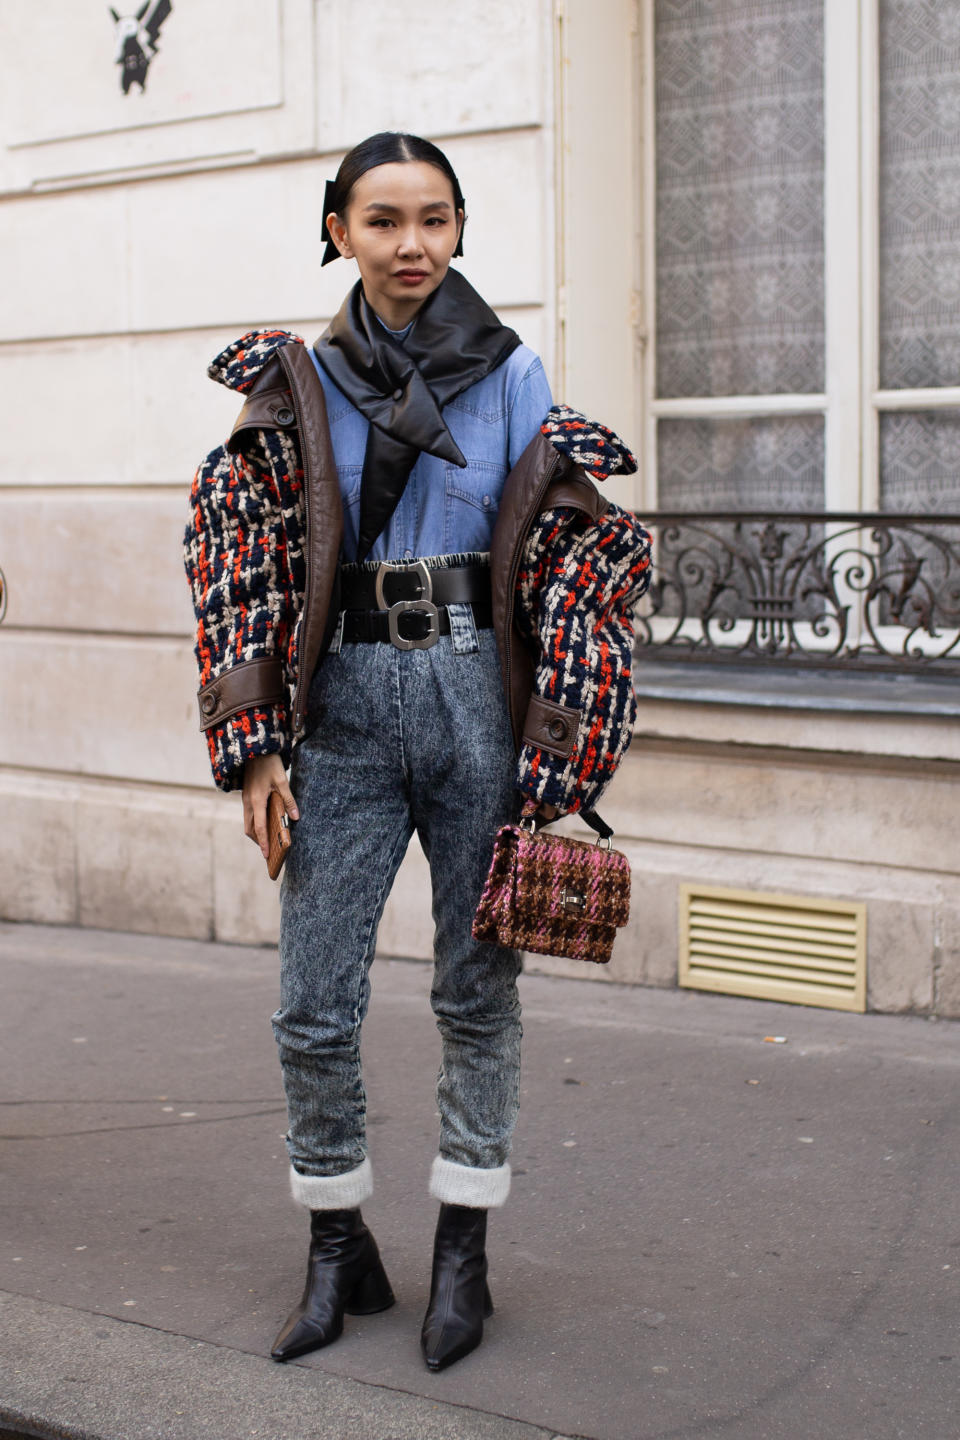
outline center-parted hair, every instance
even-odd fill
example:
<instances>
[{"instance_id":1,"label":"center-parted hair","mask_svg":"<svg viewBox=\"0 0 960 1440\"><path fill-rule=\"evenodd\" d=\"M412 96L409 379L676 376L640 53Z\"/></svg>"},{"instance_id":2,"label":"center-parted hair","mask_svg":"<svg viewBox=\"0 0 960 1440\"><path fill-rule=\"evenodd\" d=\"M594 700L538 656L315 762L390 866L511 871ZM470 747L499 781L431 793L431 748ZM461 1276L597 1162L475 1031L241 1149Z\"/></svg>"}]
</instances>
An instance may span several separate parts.
<instances>
[{"instance_id":1,"label":"center-parted hair","mask_svg":"<svg viewBox=\"0 0 960 1440\"><path fill-rule=\"evenodd\" d=\"M458 178L444 152L430 141L408 133L385 131L372 135L351 149L342 160L334 180L326 183L323 220L332 212L343 219L356 182L369 170L384 164L422 162L432 165L445 175L452 187L455 211L465 212L465 204ZM322 264L339 257L339 251L328 236ZM461 229L454 255L463 255Z\"/></svg>"}]
</instances>

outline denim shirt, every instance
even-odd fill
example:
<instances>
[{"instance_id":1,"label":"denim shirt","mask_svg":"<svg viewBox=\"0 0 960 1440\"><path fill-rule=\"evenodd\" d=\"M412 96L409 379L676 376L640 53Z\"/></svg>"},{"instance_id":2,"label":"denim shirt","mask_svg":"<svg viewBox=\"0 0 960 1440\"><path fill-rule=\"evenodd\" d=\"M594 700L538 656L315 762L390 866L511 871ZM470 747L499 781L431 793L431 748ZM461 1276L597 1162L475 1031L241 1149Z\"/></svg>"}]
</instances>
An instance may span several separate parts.
<instances>
[{"instance_id":1,"label":"denim shirt","mask_svg":"<svg viewBox=\"0 0 960 1440\"><path fill-rule=\"evenodd\" d=\"M464 469L422 451L413 468L394 514L367 557L372 560L394 560L466 552L488 551L505 478L539 428L553 400L540 357L522 344L491 373L464 391L442 411L444 421L468 463ZM359 519L361 476L369 423L326 374L310 346L309 351L323 386L344 511L343 559L356 560ZM407 331L391 332L401 341Z\"/></svg>"}]
</instances>

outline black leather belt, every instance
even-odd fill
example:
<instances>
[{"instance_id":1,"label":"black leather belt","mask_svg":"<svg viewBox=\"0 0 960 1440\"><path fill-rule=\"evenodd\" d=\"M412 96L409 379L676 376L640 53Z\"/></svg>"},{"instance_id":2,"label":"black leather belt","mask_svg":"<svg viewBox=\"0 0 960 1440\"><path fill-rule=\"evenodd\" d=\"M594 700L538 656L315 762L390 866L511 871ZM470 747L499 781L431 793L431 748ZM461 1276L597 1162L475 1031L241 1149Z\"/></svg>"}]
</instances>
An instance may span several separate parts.
<instances>
[{"instance_id":1,"label":"black leather belt","mask_svg":"<svg viewBox=\"0 0 960 1440\"><path fill-rule=\"evenodd\" d=\"M408 641L397 648L429 648L435 641L433 636L450 634L449 610L444 606L436 607L437 617L435 626L431 615L423 610L412 608L401 613L394 621L396 633L401 641ZM343 642L396 642L392 633L390 612L367 610L344 612ZM472 603L474 623L479 628L490 628L493 623L492 606L490 602L482 603Z\"/></svg>"},{"instance_id":2,"label":"black leather belt","mask_svg":"<svg viewBox=\"0 0 960 1440\"><path fill-rule=\"evenodd\" d=\"M401 565L383 562L376 571L368 570L352 572L341 570L341 608L348 610L384 610L397 602L427 599L437 606L491 600L491 573L488 565L430 568L422 562Z\"/></svg>"},{"instance_id":3,"label":"black leather belt","mask_svg":"<svg viewBox=\"0 0 960 1440\"><path fill-rule=\"evenodd\" d=\"M343 640L347 642L389 642L401 650L431 648L441 634L450 634L450 617L446 607L453 604L471 604L475 625L488 629L493 624L490 571L487 565L429 568L422 560L412 564L402 565L382 562L378 569L341 573L341 605L344 611Z\"/></svg>"}]
</instances>

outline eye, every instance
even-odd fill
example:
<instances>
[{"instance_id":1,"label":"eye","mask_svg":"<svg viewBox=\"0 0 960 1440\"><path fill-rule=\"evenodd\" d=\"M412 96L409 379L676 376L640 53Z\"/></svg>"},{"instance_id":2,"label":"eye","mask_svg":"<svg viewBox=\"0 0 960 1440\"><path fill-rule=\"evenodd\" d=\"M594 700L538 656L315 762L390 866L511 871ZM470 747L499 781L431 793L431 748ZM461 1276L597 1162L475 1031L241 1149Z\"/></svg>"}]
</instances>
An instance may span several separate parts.
<instances>
[{"instance_id":1,"label":"eye","mask_svg":"<svg viewBox=\"0 0 960 1440\"><path fill-rule=\"evenodd\" d=\"M429 217L426 223L428 226L439 227L446 225L448 223L446 217L440 216Z\"/></svg>"},{"instance_id":2,"label":"eye","mask_svg":"<svg viewBox=\"0 0 960 1440\"><path fill-rule=\"evenodd\" d=\"M385 229L391 226L393 223L389 217L383 216L371 219L369 223L372 228L376 228Z\"/></svg>"}]
</instances>

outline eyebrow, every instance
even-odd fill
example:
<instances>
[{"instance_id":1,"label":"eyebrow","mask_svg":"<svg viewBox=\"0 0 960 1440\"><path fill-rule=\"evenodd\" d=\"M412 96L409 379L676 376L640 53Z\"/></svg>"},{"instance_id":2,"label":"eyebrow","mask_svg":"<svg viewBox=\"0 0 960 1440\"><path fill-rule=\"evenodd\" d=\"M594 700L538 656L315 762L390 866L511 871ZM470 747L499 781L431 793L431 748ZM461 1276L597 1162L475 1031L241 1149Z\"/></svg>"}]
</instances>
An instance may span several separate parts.
<instances>
[{"instance_id":1,"label":"eyebrow","mask_svg":"<svg viewBox=\"0 0 960 1440\"><path fill-rule=\"evenodd\" d=\"M400 213L401 207L394 206L388 203L373 201L363 207L364 212L375 210L393 213ZM444 200L435 200L427 203L420 208L424 210L433 209L443 209L452 211L453 207L450 203Z\"/></svg>"}]
</instances>

